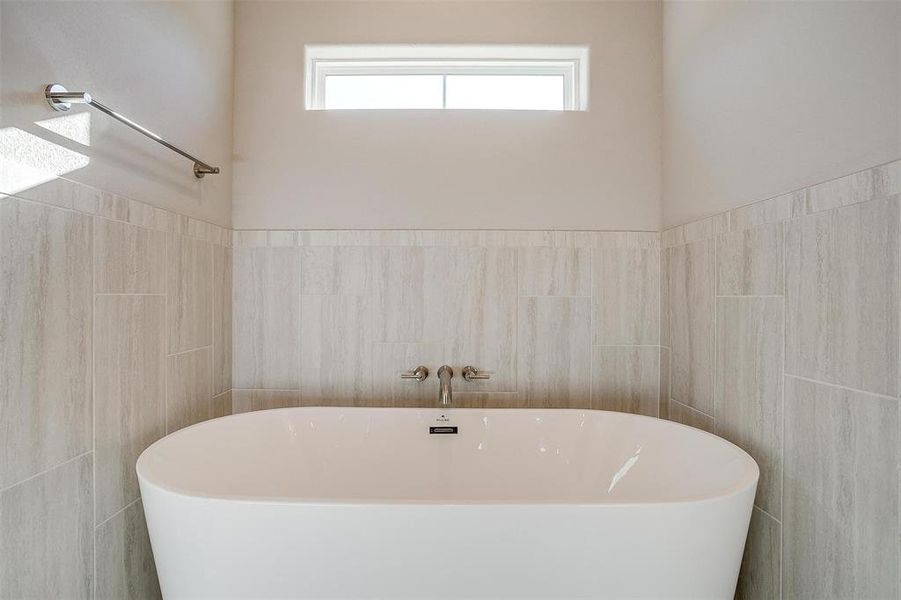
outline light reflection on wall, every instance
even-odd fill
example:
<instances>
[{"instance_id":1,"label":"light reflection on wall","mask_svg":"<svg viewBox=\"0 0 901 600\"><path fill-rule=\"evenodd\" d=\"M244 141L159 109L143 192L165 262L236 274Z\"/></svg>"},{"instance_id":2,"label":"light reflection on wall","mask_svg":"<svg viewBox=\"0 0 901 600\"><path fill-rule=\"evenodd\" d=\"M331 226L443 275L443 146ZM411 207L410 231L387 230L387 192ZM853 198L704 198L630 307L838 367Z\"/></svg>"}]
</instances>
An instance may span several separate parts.
<instances>
[{"instance_id":1,"label":"light reflection on wall","mask_svg":"<svg viewBox=\"0 0 901 600\"><path fill-rule=\"evenodd\" d=\"M0 193L14 194L47 182L88 165L90 161L89 157L14 127L0 129Z\"/></svg>"},{"instance_id":2,"label":"light reflection on wall","mask_svg":"<svg viewBox=\"0 0 901 600\"><path fill-rule=\"evenodd\" d=\"M90 146L91 118L91 113L87 112L80 112L73 114L67 115L44 120L36 121L35 124L68 139L86 146Z\"/></svg>"}]
</instances>

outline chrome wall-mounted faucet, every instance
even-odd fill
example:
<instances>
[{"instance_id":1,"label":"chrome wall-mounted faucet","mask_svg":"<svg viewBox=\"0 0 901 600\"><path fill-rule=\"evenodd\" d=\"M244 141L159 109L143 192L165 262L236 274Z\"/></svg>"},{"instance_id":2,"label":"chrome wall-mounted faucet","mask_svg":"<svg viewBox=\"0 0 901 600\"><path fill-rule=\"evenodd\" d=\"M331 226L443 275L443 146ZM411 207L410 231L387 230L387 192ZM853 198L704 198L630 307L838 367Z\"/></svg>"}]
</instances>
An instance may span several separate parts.
<instances>
[{"instance_id":1,"label":"chrome wall-mounted faucet","mask_svg":"<svg viewBox=\"0 0 901 600\"><path fill-rule=\"evenodd\" d=\"M438 369L437 374L439 381L439 387L438 406L442 408L449 408L452 404L452 379L454 375L453 369L448 365L443 365ZM420 382L424 381L429 375L429 368L421 365L412 370L401 374L400 377L406 380L413 380ZM462 369L462 376L464 380L469 382L479 380L486 380L490 378L490 374L481 372L473 366L467 366Z\"/></svg>"},{"instance_id":2,"label":"chrome wall-mounted faucet","mask_svg":"<svg viewBox=\"0 0 901 600\"><path fill-rule=\"evenodd\" d=\"M454 373L452 368L447 365L443 365L438 369L439 389L438 406L444 408L450 407L452 402L452 392L451 383Z\"/></svg>"}]
</instances>

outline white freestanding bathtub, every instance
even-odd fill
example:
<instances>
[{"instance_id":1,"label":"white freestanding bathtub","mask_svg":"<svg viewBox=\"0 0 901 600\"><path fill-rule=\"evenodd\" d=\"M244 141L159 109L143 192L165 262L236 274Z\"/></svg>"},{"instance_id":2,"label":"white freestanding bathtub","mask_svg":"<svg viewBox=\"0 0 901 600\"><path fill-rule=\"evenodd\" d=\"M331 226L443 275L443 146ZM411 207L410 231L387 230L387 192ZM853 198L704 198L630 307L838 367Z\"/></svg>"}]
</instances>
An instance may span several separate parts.
<instances>
[{"instance_id":1,"label":"white freestanding bathtub","mask_svg":"<svg viewBox=\"0 0 901 600\"><path fill-rule=\"evenodd\" d=\"M702 431L658 419L592 410L517 410L361 408L310 408L270 410L225 417L183 429L156 442L139 457L137 470L161 587L165 598L556 598L731 598L735 587L759 473L755 461L731 443Z\"/></svg>"}]
</instances>

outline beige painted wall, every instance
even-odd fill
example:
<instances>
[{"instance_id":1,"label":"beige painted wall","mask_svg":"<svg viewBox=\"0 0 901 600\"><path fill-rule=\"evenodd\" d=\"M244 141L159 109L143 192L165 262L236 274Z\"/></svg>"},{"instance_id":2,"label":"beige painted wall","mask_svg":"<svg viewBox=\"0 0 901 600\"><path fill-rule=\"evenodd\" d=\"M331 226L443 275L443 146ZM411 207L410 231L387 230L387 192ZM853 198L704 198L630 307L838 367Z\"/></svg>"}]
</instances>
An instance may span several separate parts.
<instances>
[{"instance_id":1,"label":"beige painted wall","mask_svg":"<svg viewBox=\"0 0 901 600\"><path fill-rule=\"evenodd\" d=\"M72 180L222 225L231 224L231 180L234 8L230 2L24 2L0 1L0 108L0 131L14 128L90 157L89 165L64 175ZM94 110L82 106L70 112L91 111L90 147L74 142L38 127L34 122L59 116L43 100L43 87L50 82L61 82L71 90L86 89L102 102L126 114L204 160L223 167L223 174L195 180L190 162ZM32 151L43 154L50 145L38 142ZM17 152L7 146L2 149L6 155Z\"/></svg>"},{"instance_id":2,"label":"beige painted wall","mask_svg":"<svg viewBox=\"0 0 901 600\"><path fill-rule=\"evenodd\" d=\"M236 228L389 228L658 229L660 211L660 5L651 2L238 2L236 9L236 63L234 221ZM308 112L303 109L303 44L367 42L591 44L590 111L578 113L492 112Z\"/></svg>"},{"instance_id":3,"label":"beige painted wall","mask_svg":"<svg viewBox=\"0 0 901 600\"><path fill-rule=\"evenodd\" d=\"M664 122L664 225L676 225L901 158L901 2L696 2L668 1L663 8L665 117Z\"/></svg>"}]
</instances>

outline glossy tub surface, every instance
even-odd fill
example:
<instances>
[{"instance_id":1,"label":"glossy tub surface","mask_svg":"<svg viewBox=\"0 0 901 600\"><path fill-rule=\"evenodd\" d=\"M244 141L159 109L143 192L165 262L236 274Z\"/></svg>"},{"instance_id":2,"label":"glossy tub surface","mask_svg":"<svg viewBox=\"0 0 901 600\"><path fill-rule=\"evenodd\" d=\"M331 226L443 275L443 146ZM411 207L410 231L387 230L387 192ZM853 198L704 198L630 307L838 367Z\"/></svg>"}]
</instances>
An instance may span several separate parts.
<instances>
[{"instance_id":1,"label":"glossy tub surface","mask_svg":"<svg viewBox=\"0 0 901 600\"><path fill-rule=\"evenodd\" d=\"M756 463L742 450L720 438L673 422L613 412L582 410L512 410L305 407L254 412L208 421L173 433L148 447L136 466L161 587L165 598L731 598L735 587L759 473ZM431 434L430 427L457 427L458 434Z\"/></svg>"}]
</instances>

